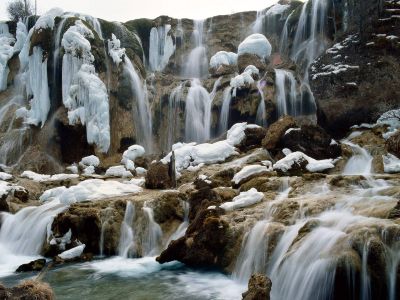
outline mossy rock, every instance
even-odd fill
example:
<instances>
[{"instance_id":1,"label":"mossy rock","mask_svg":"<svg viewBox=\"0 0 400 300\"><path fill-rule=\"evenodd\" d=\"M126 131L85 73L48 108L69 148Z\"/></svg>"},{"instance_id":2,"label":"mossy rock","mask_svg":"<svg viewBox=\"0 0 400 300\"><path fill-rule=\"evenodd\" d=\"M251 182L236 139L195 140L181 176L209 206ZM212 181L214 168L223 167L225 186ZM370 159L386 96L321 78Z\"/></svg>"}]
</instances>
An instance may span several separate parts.
<instances>
[{"instance_id":1,"label":"mossy rock","mask_svg":"<svg viewBox=\"0 0 400 300\"><path fill-rule=\"evenodd\" d=\"M149 44L150 33L152 26L153 28L153 24L152 20L143 18L142 19L138 19L129 21L123 24L132 32L135 32L140 37L142 44L144 54L148 60Z\"/></svg>"},{"instance_id":2,"label":"mossy rock","mask_svg":"<svg viewBox=\"0 0 400 300\"><path fill-rule=\"evenodd\" d=\"M33 48L36 47L40 47L43 49L44 53L44 58L48 56L52 49L52 30L49 28L44 29L42 28L38 28L40 29L35 29L31 37L30 49L29 50L29 55L33 55Z\"/></svg>"}]
</instances>

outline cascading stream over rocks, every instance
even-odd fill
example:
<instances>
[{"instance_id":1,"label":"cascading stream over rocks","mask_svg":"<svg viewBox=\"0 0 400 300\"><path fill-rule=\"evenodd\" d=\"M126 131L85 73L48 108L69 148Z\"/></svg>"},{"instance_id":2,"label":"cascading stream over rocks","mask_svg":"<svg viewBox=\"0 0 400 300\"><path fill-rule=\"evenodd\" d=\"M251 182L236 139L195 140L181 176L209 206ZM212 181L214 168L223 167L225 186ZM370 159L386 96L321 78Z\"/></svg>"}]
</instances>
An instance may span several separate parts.
<instances>
[{"instance_id":1,"label":"cascading stream over rocks","mask_svg":"<svg viewBox=\"0 0 400 300\"><path fill-rule=\"evenodd\" d=\"M0 296L22 292L15 285L40 273L40 279L50 285L57 299L85 298L92 299L120 298L145 299L267 299L394 300L400 298L400 80L400 2L392 0L378 1L280 0L258 11L247 11L195 20L162 15L158 18L113 22L76 12L68 12L55 8L38 16L30 16L18 21L0 21L0 283Z\"/></svg>"}]
</instances>

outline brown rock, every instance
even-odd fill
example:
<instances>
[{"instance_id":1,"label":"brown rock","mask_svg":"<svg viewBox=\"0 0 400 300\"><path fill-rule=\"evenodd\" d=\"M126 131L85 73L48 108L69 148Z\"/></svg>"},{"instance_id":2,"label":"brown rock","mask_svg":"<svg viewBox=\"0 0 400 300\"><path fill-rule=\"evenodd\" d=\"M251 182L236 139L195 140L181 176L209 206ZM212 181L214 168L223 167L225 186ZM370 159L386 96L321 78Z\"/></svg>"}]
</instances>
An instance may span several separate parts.
<instances>
[{"instance_id":1,"label":"brown rock","mask_svg":"<svg viewBox=\"0 0 400 300\"><path fill-rule=\"evenodd\" d=\"M386 142L386 146L388 151L398 157L400 157L400 131L398 131L398 132L390 137Z\"/></svg>"},{"instance_id":2,"label":"brown rock","mask_svg":"<svg viewBox=\"0 0 400 300\"><path fill-rule=\"evenodd\" d=\"M237 147L242 151L247 151L261 146L264 138L267 132L265 128L261 127L257 127L253 128L246 128L244 134L245 132L245 137L242 141Z\"/></svg>"},{"instance_id":3,"label":"brown rock","mask_svg":"<svg viewBox=\"0 0 400 300\"><path fill-rule=\"evenodd\" d=\"M330 135L326 133L324 129L317 125L303 125L300 130L292 130L287 134L282 136L281 142L282 148L288 148L293 151L300 151L316 159L320 159L335 158L341 155L341 148L339 144L331 144L332 139Z\"/></svg>"},{"instance_id":4,"label":"brown rock","mask_svg":"<svg viewBox=\"0 0 400 300\"><path fill-rule=\"evenodd\" d=\"M284 116L270 126L267 131L266 135L262 142L262 145L268 150L272 150L276 148L281 138L288 129L296 127L296 123L293 117L289 116Z\"/></svg>"},{"instance_id":5,"label":"brown rock","mask_svg":"<svg viewBox=\"0 0 400 300\"><path fill-rule=\"evenodd\" d=\"M269 300L270 298L270 292L272 287L272 283L270 279L266 276L262 274L253 274L250 279L248 285L248 291L242 294L243 300Z\"/></svg>"},{"instance_id":6,"label":"brown rock","mask_svg":"<svg viewBox=\"0 0 400 300\"><path fill-rule=\"evenodd\" d=\"M260 73L262 73L266 70L267 66L264 60L258 56L257 55L245 53L239 56L238 57L238 64L239 72L242 73L247 66L252 65L253 65L259 69Z\"/></svg>"},{"instance_id":7,"label":"brown rock","mask_svg":"<svg viewBox=\"0 0 400 300\"><path fill-rule=\"evenodd\" d=\"M25 264L21 265L17 268L16 272L27 272L36 271L40 271L44 268L46 264L46 260L44 259L38 259Z\"/></svg>"},{"instance_id":8,"label":"brown rock","mask_svg":"<svg viewBox=\"0 0 400 300\"><path fill-rule=\"evenodd\" d=\"M27 202L29 198L29 191L22 187L19 187L19 186L14 189L14 197L18 199L23 202Z\"/></svg>"},{"instance_id":9,"label":"brown rock","mask_svg":"<svg viewBox=\"0 0 400 300\"><path fill-rule=\"evenodd\" d=\"M196 219L191 223L186 232L185 236L177 240L171 242L166 250L165 249L157 259L158 263L164 263L176 260L180 261L192 267L217 267L222 268L226 266L225 255L227 245L229 240L229 224L220 218L219 213L215 210L211 210L205 209L198 213Z\"/></svg>"},{"instance_id":10,"label":"brown rock","mask_svg":"<svg viewBox=\"0 0 400 300\"><path fill-rule=\"evenodd\" d=\"M157 162L150 165L145 178L145 184L146 188L153 189L164 189L172 187L172 181L169 172L169 168L167 164L163 164L162 162Z\"/></svg>"}]
</instances>

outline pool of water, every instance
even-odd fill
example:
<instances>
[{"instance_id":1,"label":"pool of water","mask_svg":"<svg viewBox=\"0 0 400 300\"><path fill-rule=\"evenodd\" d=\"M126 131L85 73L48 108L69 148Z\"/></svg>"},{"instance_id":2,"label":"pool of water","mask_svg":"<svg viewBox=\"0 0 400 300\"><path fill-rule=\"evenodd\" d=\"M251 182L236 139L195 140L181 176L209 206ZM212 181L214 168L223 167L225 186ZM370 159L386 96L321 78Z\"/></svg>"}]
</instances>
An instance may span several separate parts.
<instances>
[{"instance_id":1,"label":"pool of water","mask_svg":"<svg viewBox=\"0 0 400 300\"><path fill-rule=\"evenodd\" d=\"M205 299L226 300L242 299L241 294L246 290L246 286L241 285L226 275L217 272L197 271L186 267L179 263L159 264L151 257L136 259L127 259L118 257L101 260L97 260L87 263L71 264L49 270L44 277L44 281L48 282L54 290L57 298L61 300L72 299L98 300L113 299L155 300L160 299L186 299L201 300ZM0 281L7 286L15 285L21 280L30 278L34 274L13 274L13 275L1 278Z\"/></svg>"}]
</instances>

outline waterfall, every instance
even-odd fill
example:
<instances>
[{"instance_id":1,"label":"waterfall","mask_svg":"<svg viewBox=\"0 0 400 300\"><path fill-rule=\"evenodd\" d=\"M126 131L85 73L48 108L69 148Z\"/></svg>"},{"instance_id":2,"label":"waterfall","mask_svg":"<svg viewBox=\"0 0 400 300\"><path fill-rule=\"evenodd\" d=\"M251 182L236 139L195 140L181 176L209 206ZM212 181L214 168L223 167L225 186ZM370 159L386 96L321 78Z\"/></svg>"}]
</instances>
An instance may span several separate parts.
<instances>
[{"instance_id":1,"label":"waterfall","mask_svg":"<svg viewBox=\"0 0 400 300\"><path fill-rule=\"evenodd\" d=\"M343 143L347 145L351 148L353 152L353 156L349 159L344 168L342 174L345 175L362 175L367 176L371 175L372 171L372 164L373 158L367 150L355 144L345 140Z\"/></svg>"},{"instance_id":2,"label":"waterfall","mask_svg":"<svg viewBox=\"0 0 400 300\"><path fill-rule=\"evenodd\" d=\"M198 79L193 79L186 99L185 118L185 140L189 142L202 142L208 140L210 137L211 115L211 100L210 95L207 90L203 87Z\"/></svg>"},{"instance_id":3,"label":"waterfall","mask_svg":"<svg viewBox=\"0 0 400 300\"><path fill-rule=\"evenodd\" d=\"M3 272L12 274L18 266L24 263L27 263L41 254L42 247L46 239L50 237L51 231L51 225L55 216L64 211L68 207L58 201L52 201L36 207L27 207L22 209L13 215L8 213L0 213L0 219L1 223L0 232L0 276Z\"/></svg>"},{"instance_id":4,"label":"waterfall","mask_svg":"<svg viewBox=\"0 0 400 300\"><path fill-rule=\"evenodd\" d=\"M185 235L187 229L189 225L189 216L190 206L188 202L184 201L181 200L181 204L184 210L184 219L183 221L176 230L171 236L165 246L168 246L171 241L176 240Z\"/></svg>"},{"instance_id":5,"label":"waterfall","mask_svg":"<svg viewBox=\"0 0 400 300\"><path fill-rule=\"evenodd\" d=\"M194 20L194 27L192 35L192 41L195 46L191 51L188 56L183 70L183 76L186 78L202 78L208 74L208 62L206 50L206 46L204 44L203 38L204 24L204 20Z\"/></svg>"},{"instance_id":6,"label":"waterfall","mask_svg":"<svg viewBox=\"0 0 400 300\"><path fill-rule=\"evenodd\" d=\"M293 75L290 71L278 69L275 69L276 78L275 81L276 91L276 95L277 111L278 117L285 115L299 116L301 111L301 105L298 101L297 94L297 83Z\"/></svg>"},{"instance_id":7,"label":"waterfall","mask_svg":"<svg viewBox=\"0 0 400 300\"><path fill-rule=\"evenodd\" d=\"M228 130L228 126L230 109L230 105L232 98L232 87L229 86L224 90L223 95L223 102L221 108L220 116L219 121L219 129L218 131L220 135Z\"/></svg>"},{"instance_id":8,"label":"waterfall","mask_svg":"<svg viewBox=\"0 0 400 300\"><path fill-rule=\"evenodd\" d=\"M251 28L253 33L263 33L261 34L267 33L274 34L274 33L278 34L279 23L282 18L283 13L291 6L287 5L284 5L277 3L269 8L266 12L262 11L258 11L256 19Z\"/></svg>"},{"instance_id":9,"label":"waterfall","mask_svg":"<svg viewBox=\"0 0 400 300\"><path fill-rule=\"evenodd\" d=\"M175 140L179 135L179 114L182 109L183 111L183 90L184 82L182 82L175 88L174 88L169 96L168 107L168 131L167 142L164 148L170 152L172 145L177 141Z\"/></svg>"},{"instance_id":10,"label":"waterfall","mask_svg":"<svg viewBox=\"0 0 400 300\"><path fill-rule=\"evenodd\" d=\"M308 68L315 59L317 57L327 48L326 33L328 0L312 0L311 9L310 13L308 9L311 0L304 3L302 9L300 17L297 26L295 37L294 39L291 53L291 57L295 62L304 64L304 69L306 73L303 80L308 81Z\"/></svg>"},{"instance_id":11,"label":"waterfall","mask_svg":"<svg viewBox=\"0 0 400 300\"><path fill-rule=\"evenodd\" d=\"M140 78L129 59L125 59L124 70L130 81L132 94L135 95L136 105L134 108L134 117L135 127L136 131L137 143L143 145L149 153L152 151L152 119L148 97L146 85L142 82Z\"/></svg>"},{"instance_id":12,"label":"waterfall","mask_svg":"<svg viewBox=\"0 0 400 300\"><path fill-rule=\"evenodd\" d=\"M143 256L153 256L158 255L161 249L162 231L160 225L155 222L154 217L154 212L152 208L146 206L146 202L142 209L146 219L147 224L146 231L143 235L142 246L142 250Z\"/></svg>"},{"instance_id":13,"label":"waterfall","mask_svg":"<svg viewBox=\"0 0 400 300\"><path fill-rule=\"evenodd\" d=\"M173 43L172 37L169 34L172 25L167 24L159 28L153 27L150 32L149 58L149 66L151 71L161 71L165 68L168 63L170 58L173 54L175 50L175 46Z\"/></svg>"},{"instance_id":14,"label":"waterfall","mask_svg":"<svg viewBox=\"0 0 400 300\"><path fill-rule=\"evenodd\" d=\"M55 93L58 82L57 81L57 71L60 67L60 63L59 63L61 44L62 36L61 34L64 28L65 23L67 19L64 15L58 25L56 32L55 30L54 42L53 63L53 89L52 93L54 98L56 96Z\"/></svg>"},{"instance_id":15,"label":"waterfall","mask_svg":"<svg viewBox=\"0 0 400 300\"><path fill-rule=\"evenodd\" d=\"M132 257L136 256L136 246L134 240L134 234L133 227L135 212L135 208L131 201L126 203L126 208L123 223L122 221L120 232L120 239L118 249L118 255L125 258Z\"/></svg>"},{"instance_id":16,"label":"waterfall","mask_svg":"<svg viewBox=\"0 0 400 300\"><path fill-rule=\"evenodd\" d=\"M259 126L266 127L267 125L267 118L266 113L265 100L264 93L263 89L265 85L265 81L260 81L262 80L258 81L257 86L261 98L257 109L256 118L256 124L261 125Z\"/></svg>"}]
</instances>

